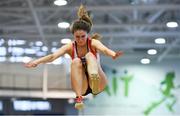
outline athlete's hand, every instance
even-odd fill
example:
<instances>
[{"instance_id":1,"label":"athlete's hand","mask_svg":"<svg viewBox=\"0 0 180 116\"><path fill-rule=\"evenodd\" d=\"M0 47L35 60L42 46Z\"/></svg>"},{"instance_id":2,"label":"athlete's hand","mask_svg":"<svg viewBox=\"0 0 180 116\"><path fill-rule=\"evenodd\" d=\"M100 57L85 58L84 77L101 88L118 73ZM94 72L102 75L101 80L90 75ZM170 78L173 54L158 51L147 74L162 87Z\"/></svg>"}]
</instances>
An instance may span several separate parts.
<instances>
[{"instance_id":1,"label":"athlete's hand","mask_svg":"<svg viewBox=\"0 0 180 116\"><path fill-rule=\"evenodd\" d=\"M115 59L123 55L124 54L123 51L119 51L115 52L115 55L111 58Z\"/></svg>"},{"instance_id":2,"label":"athlete's hand","mask_svg":"<svg viewBox=\"0 0 180 116\"><path fill-rule=\"evenodd\" d=\"M32 68L37 67L38 64L34 61L29 61L31 62L25 63L25 67L28 68Z\"/></svg>"}]
</instances>

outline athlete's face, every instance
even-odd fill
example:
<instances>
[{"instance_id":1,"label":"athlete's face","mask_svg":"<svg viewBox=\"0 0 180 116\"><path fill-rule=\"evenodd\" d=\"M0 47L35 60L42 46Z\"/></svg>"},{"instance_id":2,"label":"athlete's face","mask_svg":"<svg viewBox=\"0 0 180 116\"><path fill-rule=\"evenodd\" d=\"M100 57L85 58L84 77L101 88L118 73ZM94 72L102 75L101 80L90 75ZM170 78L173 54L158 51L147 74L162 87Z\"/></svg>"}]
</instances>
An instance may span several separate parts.
<instances>
[{"instance_id":1,"label":"athlete's face","mask_svg":"<svg viewBox=\"0 0 180 116\"><path fill-rule=\"evenodd\" d=\"M86 41L88 36L87 32L83 30L78 30L74 32L74 36L75 40L79 46L83 46L86 45Z\"/></svg>"}]
</instances>

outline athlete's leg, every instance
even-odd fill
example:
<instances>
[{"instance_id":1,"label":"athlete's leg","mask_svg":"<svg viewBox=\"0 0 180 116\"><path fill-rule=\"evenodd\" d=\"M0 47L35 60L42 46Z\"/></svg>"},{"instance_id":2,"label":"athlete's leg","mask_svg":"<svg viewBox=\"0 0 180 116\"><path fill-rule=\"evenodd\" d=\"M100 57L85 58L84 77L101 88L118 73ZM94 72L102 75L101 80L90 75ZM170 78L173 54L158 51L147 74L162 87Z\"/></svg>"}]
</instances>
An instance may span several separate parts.
<instances>
[{"instance_id":1,"label":"athlete's leg","mask_svg":"<svg viewBox=\"0 0 180 116\"><path fill-rule=\"evenodd\" d=\"M89 84L92 90L93 94L97 94L104 90L104 87L105 89L107 83L107 79L105 74L102 69L99 62L92 53L89 52L86 56L87 63L87 67L90 80L89 78Z\"/></svg>"},{"instance_id":2,"label":"athlete's leg","mask_svg":"<svg viewBox=\"0 0 180 116\"><path fill-rule=\"evenodd\" d=\"M81 60L78 58L76 58L72 61L71 66L71 82L72 88L75 92L77 97L76 96L76 101L75 108L78 109L82 109L84 107L82 95L83 94L86 92L88 86L88 82L86 77L85 76L84 68L83 68Z\"/></svg>"},{"instance_id":3,"label":"athlete's leg","mask_svg":"<svg viewBox=\"0 0 180 116\"><path fill-rule=\"evenodd\" d=\"M83 92L84 94L87 89L88 85L87 78L86 79L84 71L81 60L79 58L75 58L75 60L74 58L71 64L71 82L72 88L75 92L77 97L78 96L81 96L82 94Z\"/></svg>"},{"instance_id":4,"label":"athlete's leg","mask_svg":"<svg viewBox=\"0 0 180 116\"><path fill-rule=\"evenodd\" d=\"M99 84L100 80L99 82L98 66L97 60L94 55L90 52L88 53L87 53L85 57L86 57L87 65L87 69L89 77L90 84L89 84L92 90L92 93L95 94L99 93Z\"/></svg>"}]
</instances>

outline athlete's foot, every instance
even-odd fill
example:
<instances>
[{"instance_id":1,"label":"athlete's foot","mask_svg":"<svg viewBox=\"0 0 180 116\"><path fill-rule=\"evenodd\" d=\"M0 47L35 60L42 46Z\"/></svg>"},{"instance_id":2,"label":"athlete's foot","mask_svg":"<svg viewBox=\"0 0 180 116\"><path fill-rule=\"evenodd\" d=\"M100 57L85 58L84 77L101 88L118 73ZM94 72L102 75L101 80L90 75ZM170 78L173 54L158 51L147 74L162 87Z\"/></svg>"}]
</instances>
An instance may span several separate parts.
<instances>
[{"instance_id":1,"label":"athlete's foot","mask_svg":"<svg viewBox=\"0 0 180 116\"><path fill-rule=\"evenodd\" d=\"M91 74L90 76L92 89L91 87L92 90L92 93L96 95L97 94L99 93L99 75L97 74Z\"/></svg>"},{"instance_id":2,"label":"athlete's foot","mask_svg":"<svg viewBox=\"0 0 180 116\"><path fill-rule=\"evenodd\" d=\"M82 96L78 96L77 98L76 96L75 102L76 100L75 107L76 109L80 110L84 108L84 105Z\"/></svg>"}]
</instances>

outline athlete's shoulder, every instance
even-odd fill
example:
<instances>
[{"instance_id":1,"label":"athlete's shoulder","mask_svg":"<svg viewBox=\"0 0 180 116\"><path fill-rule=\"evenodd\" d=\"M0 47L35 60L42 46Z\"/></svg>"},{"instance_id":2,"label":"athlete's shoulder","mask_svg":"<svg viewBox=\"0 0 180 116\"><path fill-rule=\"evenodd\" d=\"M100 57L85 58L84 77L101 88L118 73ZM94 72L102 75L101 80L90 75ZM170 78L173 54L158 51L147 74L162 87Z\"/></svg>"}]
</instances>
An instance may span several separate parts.
<instances>
[{"instance_id":1,"label":"athlete's shoulder","mask_svg":"<svg viewBox=\"0 0 180 116\"><path fill-rule=\"evenodd\" d=\"M93 45L97 45L102 42L98 41L100 40L92 39L91 41L92 46Z\"/></svg>"}]
</instances>

